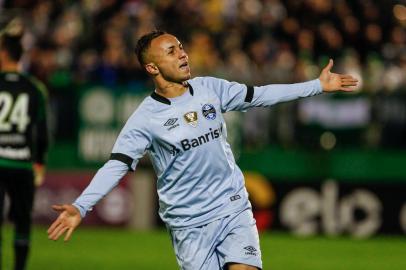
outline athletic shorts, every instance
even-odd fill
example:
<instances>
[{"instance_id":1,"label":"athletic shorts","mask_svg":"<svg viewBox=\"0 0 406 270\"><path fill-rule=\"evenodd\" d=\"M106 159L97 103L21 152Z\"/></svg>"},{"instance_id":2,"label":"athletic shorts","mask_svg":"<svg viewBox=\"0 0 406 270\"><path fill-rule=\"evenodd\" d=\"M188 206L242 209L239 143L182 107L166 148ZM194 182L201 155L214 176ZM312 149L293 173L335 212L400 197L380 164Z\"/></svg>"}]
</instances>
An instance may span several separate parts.
<instances>
[{"instance_id":1,"label":"athletic shorts","mask_svg":"<svg viewBox=\"0 0 406 270\"><path fill-rule=\"evenodd\" d=\"M251 209L248 209L241 212L236 213L214 221L205 225L197 227L178 230L170 230L173 245L178 263L182 270L220 270L225 269L227 263L239 263L254 266L262 270L262 264L258 233Z\"/></svg>"},{"instance_id":2,"label":"athletic shorts","mask_svg":"<svg viewBox=\"0 0 406 270\"><path fill-rule=\"evenodd\" d=\"M33 171L25 169L12 169L0 168L0 223L2 222L5 196L7 194L10 200L10 206L8 216L11 222L20 225L17 227L27 227L27 231L31 220L31 214L33 206L34 192L35 192Z\"/></svg>"}]
</instances>

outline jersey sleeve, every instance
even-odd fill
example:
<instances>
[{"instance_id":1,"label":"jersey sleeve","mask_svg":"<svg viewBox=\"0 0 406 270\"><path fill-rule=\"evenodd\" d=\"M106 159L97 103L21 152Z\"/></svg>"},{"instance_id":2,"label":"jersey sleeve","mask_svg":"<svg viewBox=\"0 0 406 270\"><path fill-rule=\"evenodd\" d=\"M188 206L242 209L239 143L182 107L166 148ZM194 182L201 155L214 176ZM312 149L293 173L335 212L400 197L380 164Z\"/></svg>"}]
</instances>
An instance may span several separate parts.
<instances>
[{"instance_id":1,"label":"jersey sleeve","mask_svg":"<svg viewBox=\"0 0 406 270\"><path fill-rule=\"evenodd\" d=\"M152 140L151 135L148 129L147 125L148 117L142 114L136 114L129 119L124 127L120 133L113 147L110 159L120 161L128 166L128 169L134 171L139 159L144 155L147 149L151 147Z\"/></svg>"},{"instance_id":2,"label":"jersey sleeve","mask_svg":"<svg viewBox=\"0 0 406 270\"><path fill-rule=\"evenodd\" d=\"M197 78L203 85L215 92L220 100L222 112L233 111L244 111L252 107L264 107L273 105L280 102L284 102L294 100L302 97L306 97L316 95L322 93L321 83L318 79L301 83L289 84L272 84L256 87L229 81L223 79L219 79L211 77Z\"/></svg>"},{"instance_id":3,"label":"jersey sleeve","mask_svg":"<svg viewBox=\"0 0 406 270\"><path fill-rule=\"evenodd\" d=\"M127 165L122 162L115 160L109 160L97 172L88 186L76 200L73 204L80 212L81 216L85 217L87 212L91 210L94 205L114 188L128 171Z\"/></svg>"},{"instance_id":4,"label":"jersey sleeve","mask_svg":"<svg viewBox=\"0 0 406 270\"><path fill-rule=\"evenodd\" d=\"M49 144L49 133L48 120L47 118L49 110L48 105L48 92L44 84L38 80L31 76L30 79L36 89L37 97L37 114L33 125L34 145L34 150L32 158L33 162L43 164L45 163L45 159Z\"/></svg>"},{"instance_id":5,"label":"jersey sleeve","mask_svg":"<svg viewBox=\"0 0 406 270\"><path fill-rule=\"evenodd\" d=\"M136 165L147 149L151 144L151 139L143 125L147 118L137 115L129 119L117 138L109 160L97 172L88 186L76 200L73 204L76 208L78 208L82 217L84 217L89 210L101 199L109 193L119 182L126 173L130 170L135 170Z\"/></svg>"},{"instance_id":6,"label":"jersey sleeve","mask_svg":"<svg viewBox=\"0 0 406 270\"><path fill-rule=\"evenodd\" d=\"M230 82L226 80L212 77L199 77L194 79L200 83L207 88L213 91L219 97L221 109L223 113L229 111L241 111L246 109L246 104L245 100L247 95L247 86L236 82Z\"/></svg>"}]
</instances>

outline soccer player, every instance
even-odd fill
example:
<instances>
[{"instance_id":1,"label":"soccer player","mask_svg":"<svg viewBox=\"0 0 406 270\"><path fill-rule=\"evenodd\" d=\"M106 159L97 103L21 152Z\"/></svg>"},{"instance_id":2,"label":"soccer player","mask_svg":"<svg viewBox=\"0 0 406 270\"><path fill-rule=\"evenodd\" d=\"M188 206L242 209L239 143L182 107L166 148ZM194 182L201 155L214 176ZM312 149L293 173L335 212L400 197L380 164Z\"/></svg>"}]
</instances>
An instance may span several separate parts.
<instances>
[{"instance_id":1,"label":"soccer player","mask_svg":"<svg viewBox=\"0 0 406 270\"><path fill-rule=\"evenodd\" d=\"M56 240L65 233L65 241L70 239L73 231L79 224L88 211L118 183L128 170L134 171L139 159L148 151L157 175L157 190L159 197L159 214L169 230L178 263L183 270L216 270L220 269L239 270L262 269L262 265L258 234L244 182L243 174L236 164L230 147L226 140L227 132L225 123L222 113L234 110L243 111L255 106L270 106L277 103L334 91L352 91L358 82L351 75L341 75L329 72L333 65L332 60L323 70L319 78L308 82L293 84L270 85L255 87L210 77L197 77L192 79L187 55L182 45L175 36L161 31L155 31L141 37L136 46L136 53L139 61L155 83L155 91L145 99L128 120L118 137L109 160L96 174L89 185L73 204L55 205L54 209L61 213L48 230L49 239Z\"/></svg>"},{"instance_id":2,"label":"soccer player","mask_svg":"<svg viewBox=\"0 0 406 270\"><path fill-rule=\"evenodd\" d=\"M44 161L48 144L48 137L46 117L46 90L40 82L32 77L20 72L18 63L23 53L20 36L6 33L0 36L0 157L0 222L2 223L5 194L9 195L10 203L9 217L15 226L14 244L15 256L14 270L20 270L25 269L30 243L31 215L33 204L35 185L40 185L44 177Z\"/></svg>"}]
</instances>

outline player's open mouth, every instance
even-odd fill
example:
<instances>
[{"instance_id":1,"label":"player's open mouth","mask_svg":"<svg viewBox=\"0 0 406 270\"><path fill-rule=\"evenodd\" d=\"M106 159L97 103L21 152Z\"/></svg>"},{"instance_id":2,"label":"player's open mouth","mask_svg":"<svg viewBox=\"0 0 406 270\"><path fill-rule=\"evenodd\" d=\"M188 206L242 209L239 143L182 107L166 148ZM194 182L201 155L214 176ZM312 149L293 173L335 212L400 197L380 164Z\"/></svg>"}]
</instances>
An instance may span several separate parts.
<instances>
[{"instance_id":1,"label":"player's open mouth","mask_svg":"<svg viewBox=\"0 0 406 270\"><path fill-rule=\"evenodd\" d=\"M184 70L189 68L188 63L189 62L186 62L182 64L179 66L179 68Z\"/></svg>"}]
</instances>

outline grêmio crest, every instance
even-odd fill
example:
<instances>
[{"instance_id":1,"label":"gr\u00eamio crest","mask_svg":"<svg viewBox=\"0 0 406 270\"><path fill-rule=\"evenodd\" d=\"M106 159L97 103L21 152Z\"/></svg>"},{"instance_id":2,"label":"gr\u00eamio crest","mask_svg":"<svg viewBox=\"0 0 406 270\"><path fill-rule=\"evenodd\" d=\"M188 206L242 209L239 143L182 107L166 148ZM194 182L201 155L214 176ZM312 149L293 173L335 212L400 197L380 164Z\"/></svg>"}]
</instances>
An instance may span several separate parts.
<instances>
[{"instance_id":1,"label":"gr\u00eamio crest","mask_svg":"<svg viewBox=\"0 0 406 270\"><path fill-rule=\"evenodd\" d=\"M211 104L204 104L202 108L202 113L204 117L208 120L214 120L216 117L216 111L213 105Z\"/></svg>"},{"instance_id":2,"label":"gr\u00eamio crest","mask_svg":"<svg viewBox=\"0 0 406 270\"><path fill-rule=\"evenodd\" d=\"M184 114L184 118L187 123L192 126L195 127L197 126L198 117L197 116L197 112L193 111L192 112L188 112Z\"/></svg>"}]
</instances>

